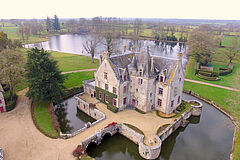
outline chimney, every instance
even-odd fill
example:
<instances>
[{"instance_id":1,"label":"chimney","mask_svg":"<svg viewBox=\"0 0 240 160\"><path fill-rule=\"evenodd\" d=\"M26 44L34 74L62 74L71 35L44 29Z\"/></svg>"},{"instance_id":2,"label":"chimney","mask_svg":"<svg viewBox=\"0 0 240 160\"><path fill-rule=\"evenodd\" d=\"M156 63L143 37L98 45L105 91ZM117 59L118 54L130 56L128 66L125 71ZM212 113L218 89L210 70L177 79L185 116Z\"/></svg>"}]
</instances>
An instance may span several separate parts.
<instances>
[{"instance_id":1,"label":"chimney","mask_svg":"<svg viewBox=\"0 0 240 160\"><path fill-rule=\"evenodd\" d=\"M180 52L177 54L177 58L178 60L182 60L182 53Z\"/></svg>"},{"instance_id":2,"label":"chimney","mask_svg":"<svg viewBox=\"0 0 240 160\"><path fill-rule=\"evenodd\" d=\"M104 59L109 59L109 53L106 51L104 51Z\"/></svg>"},{"instance_id":3,"label":"chimney","mask_svg":"<svg viewBox=\"0 0 240 160\"><path fill-rule=\"evenodd\" d=\"M99 62L101 66L103 60L103 56L101 54L100 56L100 59Z\"/></svg>"},{"instance_id":4,"label":"chimney","mask_svg":"<svg viewBox=\"0 0 240 160\"><path fill-rule=\"evenodd\" d=\"M127 46L125 45L123 45L123 53L125 53L127 49Z\"/></svg>"},{"instance_id":5,"label":"chimney","mask_svg":"<svg viewBox=\"0 0 240 160\"><path fill-rule=\"evenodd\" d=\"M134 54L136 47L134 46L132 46L131 49L131 50Z\"/></svg>"}]
</instances>

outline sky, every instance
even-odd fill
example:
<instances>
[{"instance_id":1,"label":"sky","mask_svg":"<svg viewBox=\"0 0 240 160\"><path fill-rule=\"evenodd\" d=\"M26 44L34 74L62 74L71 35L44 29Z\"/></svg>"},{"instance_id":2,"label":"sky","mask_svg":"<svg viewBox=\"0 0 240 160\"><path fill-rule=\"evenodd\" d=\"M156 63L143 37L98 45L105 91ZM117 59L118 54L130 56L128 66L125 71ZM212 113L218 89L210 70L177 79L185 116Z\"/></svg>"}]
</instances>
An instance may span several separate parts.
<instances>
[{"instance_id":1,"label":"sky","mask_svg":"<svg viewBox=\"0 0 240 160\"><path fill-rule=\"evenodd\" d=\"M136 18L172 18L195 19L217 19L236 20L240 20L240 14L239 10L240 4L240 0L171 0L0 0L0 19L8 19L12 18L19 19L46 18L47 16L52 17L56 14L60 18L90 18L98 16L107 17Z\"/></svg>"}]
</instances>

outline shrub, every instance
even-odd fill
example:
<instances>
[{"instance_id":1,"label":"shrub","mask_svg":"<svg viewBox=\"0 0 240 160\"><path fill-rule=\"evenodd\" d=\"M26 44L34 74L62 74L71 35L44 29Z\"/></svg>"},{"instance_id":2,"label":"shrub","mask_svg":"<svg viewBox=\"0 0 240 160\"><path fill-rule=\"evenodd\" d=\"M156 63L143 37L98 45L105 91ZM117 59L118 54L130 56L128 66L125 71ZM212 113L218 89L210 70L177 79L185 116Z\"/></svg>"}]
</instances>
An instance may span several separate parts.
<instances>
[{"instance_id":1,"label":"shrub","mask_svg":"<svg viewBox=\"0 0 240 160\"><path fill-rule=\"evenodd\" d=\"M195 75L199 78L210 81L214 81L221 80L217 77L209 77L199 74Z\"/></svg>"},{"instance_id":2,"label":"shrub","mask_svg":"<svg viewBox=\"0 0 240 160\"><path fill-rule=\"evenodd\" d=\"M10 100L10 96L6 98L5 97L6 109L7 112L13 110L16 106L17 97L18 97L16 94L16 92L13 96L13 98L14 99Z\"/></svg>"},{"instance_id":3,"label":"shrub","mask_svg":"<svg viewBox=\"0 0 240 160\"><path fill-rule=\"evenodd\" d=\"M223 68L219 68L219 74L220 76L224 76L229 74L232 73L232 69Z\"/></svg>"},{"instance_id":4,"label":"shrub","mask_svg":"<svg viewBox=\"0 0 240 160\"><path fill-rule=\"evenodd\" d=\"M182 102L177 108L176 110L179 112L182 112L185 108L186 110L186 103L184 102Z\"/></svg>"},{"instance_id":5,"label":"shrub","mask_svg":"<svg viewBox=\"0 0 240 160\"><path fill-rule=\"evenodd\" d=\"M52 105L48 105L48 111L50 115L51 122L53 126L53 127L58 133L58 131L60 127L60 123L59 125L58 119L54 111L54 107Z\"/></svg>"},{"instance_id":6,"label":"shrub","mask_svg":"<svg viewBox=\"0 0 240 160\"><path fill-rule=\"evenodd\" d=\"M197 69L195 72L196 76L198 74L204 75L202 76L213 77L218 77L219 75L219 73L217 72L205 70Z\"/></svg>"},{"instance_id":7,"label":"shrub","mask_svg":"<svg viewBox=\"0 0 240 160\"><path fill-rule=\"evenodd\" d=\"M112 112L117 113L118 112L118 108L113 106L107 105L107 109L111 110Z\"/></svg>"}]
</instances>

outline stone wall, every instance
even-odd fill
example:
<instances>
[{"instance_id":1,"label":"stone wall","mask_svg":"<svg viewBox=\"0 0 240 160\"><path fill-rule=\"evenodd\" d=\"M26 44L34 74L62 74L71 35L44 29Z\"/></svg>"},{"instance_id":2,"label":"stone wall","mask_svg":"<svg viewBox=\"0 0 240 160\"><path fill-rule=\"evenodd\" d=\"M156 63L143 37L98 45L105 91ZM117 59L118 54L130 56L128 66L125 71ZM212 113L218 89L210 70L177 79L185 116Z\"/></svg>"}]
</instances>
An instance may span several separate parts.
<instances>
[{"instance_id":1,"label":"stone wall","mask_svg":"<svg viewBox=\"0 0 240 160\"><path fill-rule=\"evenodd\" d=\"M144 138L144 135L141 134L135 131L126 125L124 124L119 124L119 133L129 139L136 144L140 144L139 143L142 138Z\"/></svg>"}]
</instances>

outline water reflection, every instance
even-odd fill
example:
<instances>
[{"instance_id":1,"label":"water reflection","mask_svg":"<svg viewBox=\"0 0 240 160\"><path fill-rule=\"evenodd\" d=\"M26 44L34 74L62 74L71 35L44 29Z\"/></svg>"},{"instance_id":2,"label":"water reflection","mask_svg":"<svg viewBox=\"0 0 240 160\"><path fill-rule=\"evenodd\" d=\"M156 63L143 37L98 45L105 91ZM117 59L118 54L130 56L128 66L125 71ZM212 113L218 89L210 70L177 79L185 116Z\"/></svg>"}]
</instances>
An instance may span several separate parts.
<instances>
[{"instance_id":1,"label":"water reflection","mask_svg":"<svg viewBox=\"0 0 240 160\"><path fill-rule=\"evenodd\" d=\"M90 37L87 35L67 34L65 35L61 35L53 36L49 38L50 40L46 42L37 43L33 44L29 44L25 45L26 48L30 48L34 47L43 48L46 50L50 50L69 53L77 54L81 54L89 56L84 50L83 45L83 43ZM136 45L137 52L138 51L142 49L147 47L145 46L150 46L150 52L152 55L163 56L167 57L176 58L178 52L182 52L185 53L186 48L183 44L175 43L171 43L161 42L157 43L159 45L156 45L155 41L143 40L138 41L136 44L134 44L131 40L127 39L119 39L114 41L116 41L116 46L118 53L122 53L123 51L123 45L126 45L128 50L130 50L131 46ZM95 58L99 58L99 55L103 53L106 49L105 48L104 41L97 49L96 53ZM183 60L184 64L187 59L184 55Z\"/></svg>"}]
</instances>

